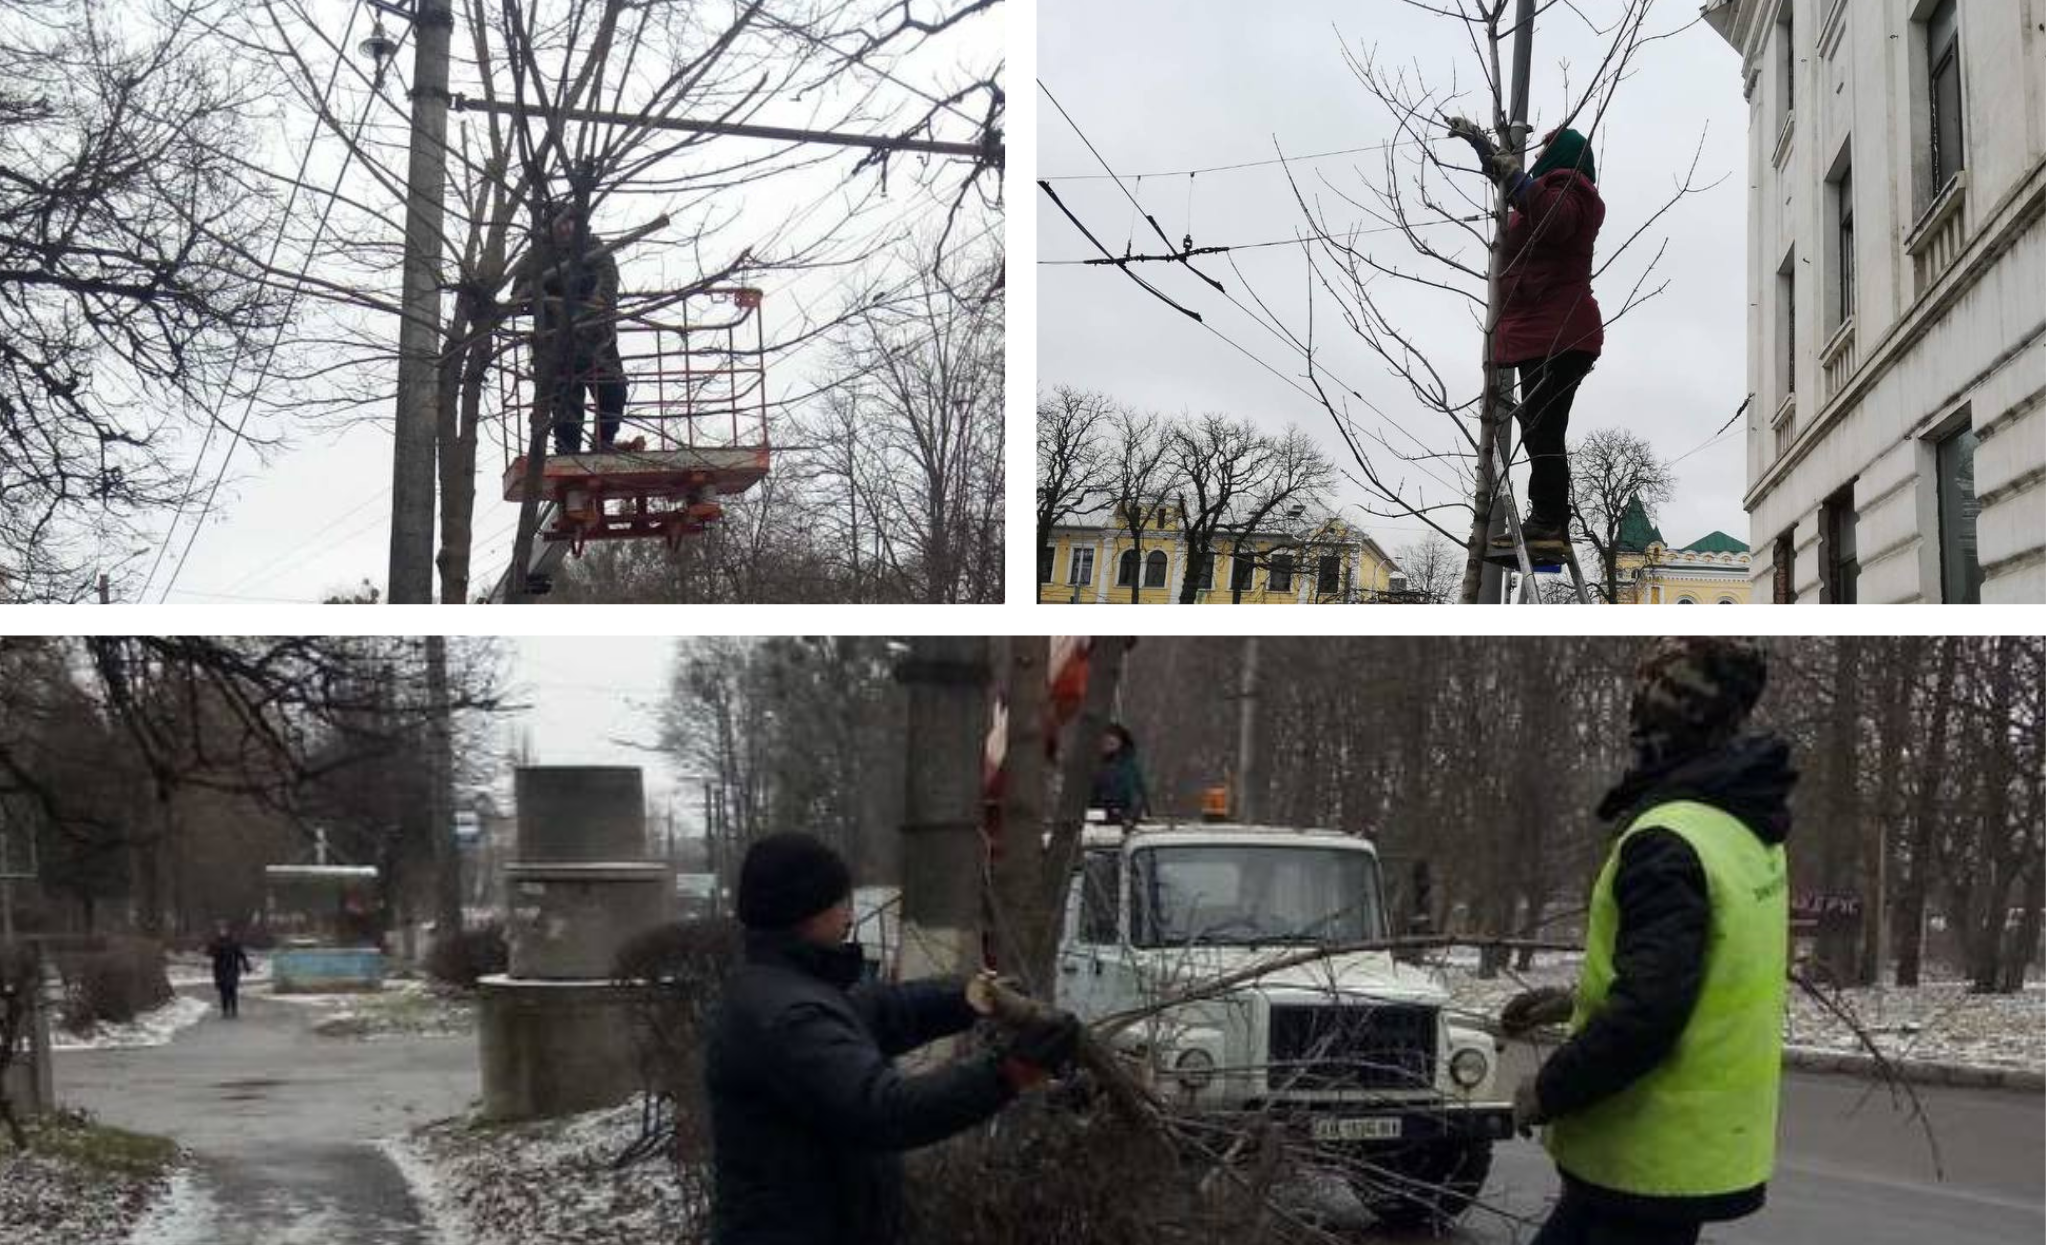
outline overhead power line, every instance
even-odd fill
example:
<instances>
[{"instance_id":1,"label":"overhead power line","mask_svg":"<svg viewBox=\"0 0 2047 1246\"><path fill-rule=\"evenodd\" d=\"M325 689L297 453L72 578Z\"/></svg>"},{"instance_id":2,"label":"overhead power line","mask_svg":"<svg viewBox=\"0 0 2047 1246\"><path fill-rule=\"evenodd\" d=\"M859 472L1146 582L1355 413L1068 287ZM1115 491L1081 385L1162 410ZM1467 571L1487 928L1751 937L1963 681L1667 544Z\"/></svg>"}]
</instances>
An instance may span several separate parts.
<instances>
[{"instance_id":1,"label":"overhead power line","mask_svg":"<svg viewBox=\"0 0 2047 1246\"><path fill-rule=\"evenodd\" d=\"M1199 174L1230 171L1298 162L1383 150L1394 147L1417 145L1426 141L1417 139L1401 139L1371 145L1314 153L1183 169L1142 172L1120 176L1138 179L1186 176L1192 177ZM1041 176L1041 181L1103 180L1118 176L1108 173Z\"/></svg>"}]
</instances>

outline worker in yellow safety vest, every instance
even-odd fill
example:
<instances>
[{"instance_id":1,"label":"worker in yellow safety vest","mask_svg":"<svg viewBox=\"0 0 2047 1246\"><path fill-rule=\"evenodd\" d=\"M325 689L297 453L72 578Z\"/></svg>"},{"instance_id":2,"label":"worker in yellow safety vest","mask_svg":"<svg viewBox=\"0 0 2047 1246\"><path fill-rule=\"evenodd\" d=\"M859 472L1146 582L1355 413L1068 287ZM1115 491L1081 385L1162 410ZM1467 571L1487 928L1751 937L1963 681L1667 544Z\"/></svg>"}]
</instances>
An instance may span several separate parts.
<instances>
[{"instance_id":1,"label":"worker in yellow safety vest","mask_svg":"<svg viewBox=\"0 0 2047 1246\"><path fill-rule=\"evenodd\" d=\"M1570 1036L1514 1094L1515 1122L1524 1133L1541 1124L1561 1177L1562 1194L1535 1242L1696 1242L1702 1223L1746 1216L1761 1207L1774 1163L1786 987L1788 897L1784 842L1789 829L1788 795L1797 778L1783 740L1743 729L1766 682L1766 656L1755 642L1711 636L1657 640L1638 663L1631 707L1632 764L1598 811L1617 831L1591 892L1584 963L1575 992L1546 988L1518 996L1501 1012L1502 1029L1510 1034L1568 1018Z\"/></svg>"}]
</instances>

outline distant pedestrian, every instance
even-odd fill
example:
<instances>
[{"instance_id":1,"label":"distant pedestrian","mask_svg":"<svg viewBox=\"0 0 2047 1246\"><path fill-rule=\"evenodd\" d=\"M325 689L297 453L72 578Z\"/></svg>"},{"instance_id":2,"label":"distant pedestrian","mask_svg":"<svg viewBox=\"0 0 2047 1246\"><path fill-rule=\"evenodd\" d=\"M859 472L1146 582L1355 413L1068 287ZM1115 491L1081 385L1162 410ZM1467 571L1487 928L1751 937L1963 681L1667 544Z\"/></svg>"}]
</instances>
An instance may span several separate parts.
<instances>
[{"instance_id":1,"label":"distant pedestrian","mask_svg":"<svg viewBox=\"0 0 2047 1246\"><path fill-rule=\"evenodd\" d=\"M1128 728L1119 723L1110 723L1104 732L1100 744L1100 759L1093 777L1090 800L1090 807L1101 809L1111 821L1128 825L1140 821L1149 813L1148 795L1135 740Z\"/></svg>"},{"instance_id":2,"label":"distant pedestrian","mask_svg":"<svg viewBox=\"0 0 2047 1246\"><path fill-rule=\"evenodd\" d=\"M894 985L862 982L862 948L846 940L852 926L850 872L835 852L811 836L784 832L754 843L742 863L736 909L747 934L744 961L727 982L705 1055L714 1167L711 1242L897 1242L904 1232L901 1152L933 1144L971 1128L1073 1062L1081 1034L1078 1020L1063 1012L1014 1030L999 1050L983 1052L910 1076L896 1070L893 1058L976 1025L983 1008L961 980L937 979Z\"/></svg>"},{"instance_id":3,"label":"distant pedestrian","mask_svg":"<svg viewBox=\"0 0 2047 1246\"><path fill-rule=\"evenodd\" d=\"M211 960L214 984L218 993L223 1017L230 1018L238 1017L238 994L241 975L245 972L252 972L254 967L241 942L234 936L228 923L222 920L216 923L214 936L207 946L207 953Z\"/></svg>"}]
</instances>

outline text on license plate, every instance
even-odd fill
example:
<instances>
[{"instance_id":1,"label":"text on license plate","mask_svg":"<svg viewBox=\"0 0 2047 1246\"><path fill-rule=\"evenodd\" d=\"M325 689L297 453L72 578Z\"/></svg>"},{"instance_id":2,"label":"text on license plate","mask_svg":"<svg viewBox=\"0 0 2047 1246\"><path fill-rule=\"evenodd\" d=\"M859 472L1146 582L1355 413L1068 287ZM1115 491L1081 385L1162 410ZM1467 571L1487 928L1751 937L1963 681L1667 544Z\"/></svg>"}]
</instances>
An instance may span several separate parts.
<instances>
[{"instance_id":1,"label":"text on license plate","mask_svg":"<svg viewBox=\"0 0 2047 1246\"><path fill-rule=\"evenodd\" d=\"M1402 1135L1402 1120L1398 1117L1325 1118L1312 1121L1311 1135L1315 1141L1356 1141L1396 1139Z\"/></svg>"}]
</instances>

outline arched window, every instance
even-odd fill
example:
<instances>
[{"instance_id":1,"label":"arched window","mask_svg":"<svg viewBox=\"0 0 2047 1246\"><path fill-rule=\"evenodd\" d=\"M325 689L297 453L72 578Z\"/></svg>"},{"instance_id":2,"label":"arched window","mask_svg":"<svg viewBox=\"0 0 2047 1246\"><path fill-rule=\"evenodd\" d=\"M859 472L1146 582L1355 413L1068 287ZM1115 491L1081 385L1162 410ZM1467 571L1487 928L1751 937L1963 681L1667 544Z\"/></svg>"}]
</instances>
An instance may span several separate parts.
<instances>
[{"instance_id":1,"label":"arched window","mask_svg":"<svg viewBox=\"0 0 2047 1246\"><path fill-rule=\"evenodd\" d=\"M1165 587L1168 573L1168 557L1163 550L1154 550L1145 558L1144 587Z\"/></svg>"},{"instance_id":2,"label":"arched window","mask_svg":"<svg viewBox=\"0 0 2047 1246\"><path fill-rule=\"evenodd\" d=\"M1140 557L1138 549L1133 548L1124 551L1119 558L1117 579L1117 586L1136 586L1138 578Z\"/></svg>"},{"instance_id":3,"label":"arched window","mask_svg":"<svg viewBox=\"0 0 2047 1246\"><path fill-rule=\"evenodd\" d=\"M1716 604L1737 604L1735 600L1731 597L1722 596Z\"/></svg>"},{"instance_id":4,"label":"arched window","mask_svg":"<svg viewBox=\"0 0 2047 1246\"><path fill-rule=\"evenodd\" d=\"M1676 604L1697 604L1695 599L1688 595L1678 597Z\"/></svg>"}]
</instances>

